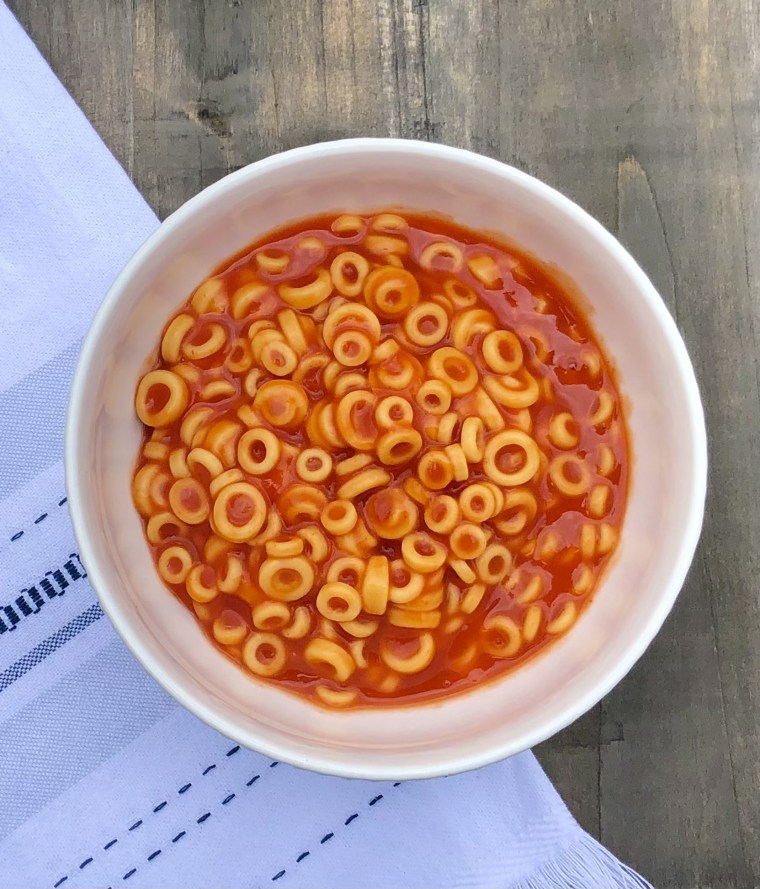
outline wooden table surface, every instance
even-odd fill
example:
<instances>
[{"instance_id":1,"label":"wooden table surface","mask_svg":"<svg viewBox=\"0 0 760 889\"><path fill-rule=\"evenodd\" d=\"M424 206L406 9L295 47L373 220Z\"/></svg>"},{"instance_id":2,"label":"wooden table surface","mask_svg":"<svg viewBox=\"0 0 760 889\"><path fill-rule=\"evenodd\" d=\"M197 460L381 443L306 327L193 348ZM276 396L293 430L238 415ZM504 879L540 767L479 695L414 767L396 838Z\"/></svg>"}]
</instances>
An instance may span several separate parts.
<instances>
[{"instance_id":1,"label":"wooden table surface","mask_svg":"<svg viewBox=\"0 0 760 889\"><path fill-rule=\"evenodd\" d=\"M705 403L711 450L710 488L702 542L680 601L654 644L622 684L580 721L537 749L539 757L583 826L660 887L750 887L760 885L760 614L757 601L760 524L760 412L758 373L758 179L760 0L268 0L9 0L10 6L160 218L223 175L268 154L305 143L357 135L415 137L471 148L524 169L563 191L619 235L650 275L674 314L694 360Z\"/></svg>"}]
</instances>

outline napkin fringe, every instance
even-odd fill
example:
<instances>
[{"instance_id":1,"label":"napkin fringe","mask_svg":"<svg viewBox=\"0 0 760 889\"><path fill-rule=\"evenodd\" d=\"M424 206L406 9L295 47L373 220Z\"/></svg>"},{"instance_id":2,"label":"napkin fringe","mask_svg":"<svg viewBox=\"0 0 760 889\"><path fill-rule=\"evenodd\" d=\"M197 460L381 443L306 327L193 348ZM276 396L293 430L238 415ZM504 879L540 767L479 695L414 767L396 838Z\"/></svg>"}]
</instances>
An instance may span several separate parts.
<instances>
[{"instance_id":1,"label":"napkin fringe","mask_svg":"<svg viewBox=\"0 0 760 889\"><path fill-rule=\"evenodd\" d=\"M653 889L652 885L635 871L620 861L588 833L583 832L577 841L549 859L527 880L516 885L513 889Z\"/></svg>"}]
</instances>

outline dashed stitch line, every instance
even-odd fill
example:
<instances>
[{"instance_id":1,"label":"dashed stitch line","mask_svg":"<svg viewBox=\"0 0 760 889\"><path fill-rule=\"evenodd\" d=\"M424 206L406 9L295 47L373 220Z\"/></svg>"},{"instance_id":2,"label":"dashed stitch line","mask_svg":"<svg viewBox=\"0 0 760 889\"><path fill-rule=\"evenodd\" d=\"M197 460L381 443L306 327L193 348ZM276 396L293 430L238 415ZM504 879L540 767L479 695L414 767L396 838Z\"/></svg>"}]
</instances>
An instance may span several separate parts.
<instances>
[{"instance_id":1,"label":"dashed stitch line","mask_svg":"<svg viewBox=\"0 0 760 889\"><path fill-rule=\"evenodd\" d=\"M155 815L168 805L168 801L164 800L153 808L152 811ZM185 793L192 787L192 782L188 782L180 787L177 792L180 796ZM143 819L139 819L127 828L129 832L136 830L144 823ZM207 812L197 819L196 823L200 825L211 817L212 812ZM221 804L227 806L237 795L233 792L224 798ZM229 757L240 751L240 745L235 745L224 754ZM94 861L94 857L88 857L79 866L80 871ZM69 879L67 874L54 883L54 889L59 887ZM102 847L105 852L119 841L116 837ZM203 777L208 774L218 766L214 762L202 772ZM176 843L187 834L184 830L172 838L171 842ZM246 783L246 787L251 787L261 776L257 774ZM147 857L147 861L151 861L161 854L160 848ZM135 873L137 869L132 869L121 878L126 881ZM270 767L277 766L277 761L270 762Z\"/></svg>"},{"instance_id":2,"label":"dashed stitch line","mask_svg":"<svg viewBox=\"0 0 760 889\"><path fill-rule=\"evenodd\" d=\"M373 807L384 798L384 794L378 794L368 801L368 806ZM359 817L359 813L355 812L347 817L344 822L344 826L348 826ZM335 832L329 832L320 839L320 845L324 845L335 836ZM298 855L294 861L299 864L311 854L308 849ZM286 874L286 870L282 869L271 877L271 882L276 882ZM393 788L400 786L402 782L394 782Z\"/></svg>"},{"instance_id":3,"label":"dashed stitch line","mask_svg":"<svg viewBox=\"0 0 760 889\"><path fill-rule=\"evenodd\" d=\"M40 524L43 521L49 516L49 512L44 512L32 521L36 525ZM26 532L22 529L15 533L10 537L10 541L14 542L20 539L24 534ZM57 506L62 508L67 502L67 497L65 496L58 501Z\"/></svg>"}]
</instances>

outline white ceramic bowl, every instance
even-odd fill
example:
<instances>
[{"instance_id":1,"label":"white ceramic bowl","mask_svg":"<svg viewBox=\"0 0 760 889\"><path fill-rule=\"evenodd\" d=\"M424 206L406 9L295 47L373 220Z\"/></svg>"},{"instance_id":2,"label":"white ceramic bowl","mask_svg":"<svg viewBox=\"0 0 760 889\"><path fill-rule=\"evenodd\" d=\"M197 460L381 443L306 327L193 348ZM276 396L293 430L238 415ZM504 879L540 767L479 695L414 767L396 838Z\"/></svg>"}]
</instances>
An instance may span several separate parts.
<instances>
[{"instance_id":1,"label":"white ceramic bowl","mask_svg":"<svg viewBox=\"0 0 760 889\"><path fill-rule=\"evenodd\" d=\"M66 466L69 503L81 554L105 611L131 650L158 682L183 705L233 740L280 760L326 773L375 779L428 777L474 768L529 748L575 720L620 681L652 640L671 608L686 575L701 529L706 481L706 439L699 392L684 344L660 297L636 262L605 229L570 200L528 175L484 156L438 145L400 140L356 139L303 147L259 161L209 187L168 218L127 264L107 294L84 344L72 388L67 428ZM192 616L158 581L130 495L130 483L141 430L132 410L135 385L168 317L218 264L279 224L325 211L378 209L392 206L442 213L469 227L496 231L572 276L593 306L593 325L616 363L627 404L633 455L632 486L619 550L596 595L571 632L511 675L435 704L331 713L244 674L208 643Z\"/></svg>"}]
</instances>

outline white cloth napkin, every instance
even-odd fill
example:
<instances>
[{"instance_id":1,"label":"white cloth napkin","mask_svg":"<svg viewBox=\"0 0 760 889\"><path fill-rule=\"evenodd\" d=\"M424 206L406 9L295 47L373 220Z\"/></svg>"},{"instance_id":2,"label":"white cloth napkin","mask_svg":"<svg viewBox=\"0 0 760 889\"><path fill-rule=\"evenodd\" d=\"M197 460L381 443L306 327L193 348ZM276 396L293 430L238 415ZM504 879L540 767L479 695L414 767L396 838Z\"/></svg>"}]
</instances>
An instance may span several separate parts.
<instances>
[{"instance_id":1,"label":"white cloth napkin","mask_svg":"<svg viewBox=\"0 0 760 889\"><path fill-rule=\"evenodd\" d=\"M158 221L0 0L0 543L0 887L267 887L605 887L649 886L578 827L530 752L467 775L421 782L381 783L336 779L303 772L236 746L177 706L136 664L102 614L77 553L67 513L61 457L67 389L81 338L111 280L142 240L154 230Z\"/></svg>"}]
</instances>

